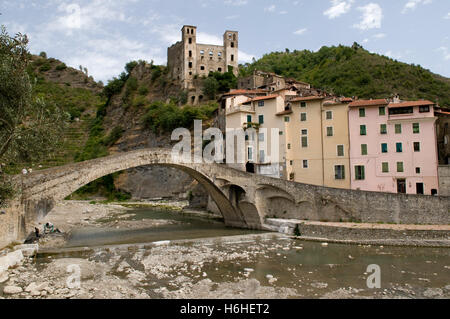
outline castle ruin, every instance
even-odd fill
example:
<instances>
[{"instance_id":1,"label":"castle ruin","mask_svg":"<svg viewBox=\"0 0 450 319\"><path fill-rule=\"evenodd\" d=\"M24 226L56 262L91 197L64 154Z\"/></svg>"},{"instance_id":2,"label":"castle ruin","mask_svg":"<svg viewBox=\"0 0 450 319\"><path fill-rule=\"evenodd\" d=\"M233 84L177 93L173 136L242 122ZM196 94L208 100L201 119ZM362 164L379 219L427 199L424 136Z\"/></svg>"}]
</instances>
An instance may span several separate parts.
<instances>
[{"instance_id":1,"label":"castle ruin","mask_svg":"<svg viewBox=\"0 0 450 319\"><path fill-rule=\"evenodd\" d=\"M195 104L200 103L203 97L197 79L207 75L211 72L219 72L224 73L231 69L236 76L238 75L238 31L226 31L223 36L223 46L208 44L201 44L197 43L197 27L186 25L182 27L182 40L168 48L168 63L169 73L172 79L178 82L181 87L188 92L188 103Z\"/></svg>"}]
</instances>

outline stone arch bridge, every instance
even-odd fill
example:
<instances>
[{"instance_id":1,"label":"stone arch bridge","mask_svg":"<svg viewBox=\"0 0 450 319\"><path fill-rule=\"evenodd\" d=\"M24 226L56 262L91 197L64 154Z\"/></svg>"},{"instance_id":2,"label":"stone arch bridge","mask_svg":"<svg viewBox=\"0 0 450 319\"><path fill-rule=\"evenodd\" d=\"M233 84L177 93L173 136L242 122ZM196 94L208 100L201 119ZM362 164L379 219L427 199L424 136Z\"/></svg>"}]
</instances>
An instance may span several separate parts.
<instances>
[{"instance_id":1,"label":"stone arch bridge","mask_svg":"<svg viewBox=\"0 0 450 319\"><path fill-rule=\"evenodd\" d=\"M60 201L81 187L103 176L139 166L158 165L173 167L185 172L198 181L205 189L217 205L227 226L254 229L268 229L265 224L265 218L290 218L323 221L349 221L424 224L450 224L449 211L449 198L354 191L329 188L302 184L248 173L233 169L223 164L189 164L173 162L170 149L143 149L129 152L120 153L107 157L35 172L17 177L22 187L22 206L24 211L23 218L19 223L26 227L42 218Z\"/></svg>"}]
</instances>

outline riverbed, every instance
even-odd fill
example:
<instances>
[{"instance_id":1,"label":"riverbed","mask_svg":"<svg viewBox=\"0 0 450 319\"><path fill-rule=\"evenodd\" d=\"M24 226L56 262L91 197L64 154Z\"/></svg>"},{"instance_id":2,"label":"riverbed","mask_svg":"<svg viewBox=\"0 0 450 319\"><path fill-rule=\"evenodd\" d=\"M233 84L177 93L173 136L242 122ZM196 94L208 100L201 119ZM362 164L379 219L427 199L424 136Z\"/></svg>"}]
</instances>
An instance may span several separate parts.
<instances>
[{"instance_id":1,"label":"riverbed","mask_svg":"<svg viewBox=\"0 0 450 319\"><path fill-rule=\"evenodd\" d=\"M59 215L75 210L82 212L65 218L72 222L61 225L68 234L53 247L51 240L36 258L27 260L22 266L8 271L8 280L0 285L0 295L5 298L239 298L450 298L450 250L446 248L387 247L370 245L348 245L303 241L279 234L227 228L217 216L202 215L202 217L182 214L181 210L164 207L128 207L71 202L48 216L57 227L64 218ZM368 288L367 281L371 274L368 265L378 265L380 270L381 288ZM80 287L67 287L71 274L66 271L78 266L81 271ZM20 287L24 292L9 295L1 293L5 286ZM76 220L75 216L82 217L80 222Z\"/></svg>"}]
</instances>

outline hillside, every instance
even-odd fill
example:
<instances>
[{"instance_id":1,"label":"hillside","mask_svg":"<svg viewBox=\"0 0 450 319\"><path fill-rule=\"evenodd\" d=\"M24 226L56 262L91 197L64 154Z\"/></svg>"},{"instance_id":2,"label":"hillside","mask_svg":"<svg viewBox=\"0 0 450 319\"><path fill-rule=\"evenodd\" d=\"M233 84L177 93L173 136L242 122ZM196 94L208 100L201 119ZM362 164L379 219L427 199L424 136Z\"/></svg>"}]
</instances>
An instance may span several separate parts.
<instances>
[{"instance_id":1,"label":"hillside","mask_svg":"<svg viewBox=\"0 0 450 319\"><path fill-rule=\"evenodd\" d=\"M450 107L450 79L434 74L418 65L409 65L378 54L371 53L355 43L352 47L341 46L323 47L318 52L312 52L307 50L288 52L275 52L265 55L254 63L243 65L240 71L241 75L249 75L255 69L271 72L284 76L311 83L314 87L319 88L338 95L350 96L356 96L360 98L385 98L397 93L403 99L428 99L435 102L438 97L440 106Z\"/></svg>"}]
</instances>

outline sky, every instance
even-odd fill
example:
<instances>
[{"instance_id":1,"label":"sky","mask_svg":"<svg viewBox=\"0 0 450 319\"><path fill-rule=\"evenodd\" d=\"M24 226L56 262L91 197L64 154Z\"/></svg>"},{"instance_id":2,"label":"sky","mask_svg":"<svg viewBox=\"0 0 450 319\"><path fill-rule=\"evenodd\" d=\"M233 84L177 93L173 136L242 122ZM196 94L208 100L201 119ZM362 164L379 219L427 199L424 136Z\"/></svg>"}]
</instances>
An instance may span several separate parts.
<instances>
[{"instance_id":1,"label":"sky","mask_svg":"<svg viewBox=\"0 0 450 319\"><path fill-rule=\"evenodd\" d=\"M385 55L403 62L415 64L450 78L450 0L230 0L12 0L0 0L0 21L11 35L19 32L27 34L30 39L30 51L35 54L45 51L49 57L54 57L75 68L80 65L86 67L95 80L105 82L122 72L126 63L132 60L153 60L155 64L167 64L167 47L181 39L181 29L183 25L197 25L197 42L208 44L221 44L224 30L239 31L239 63L245 63L274 51L295 50L309 50L316 51L323 46L340 45L351 45L356 41L369 51Z\"/></svg>"}]
</instances>

